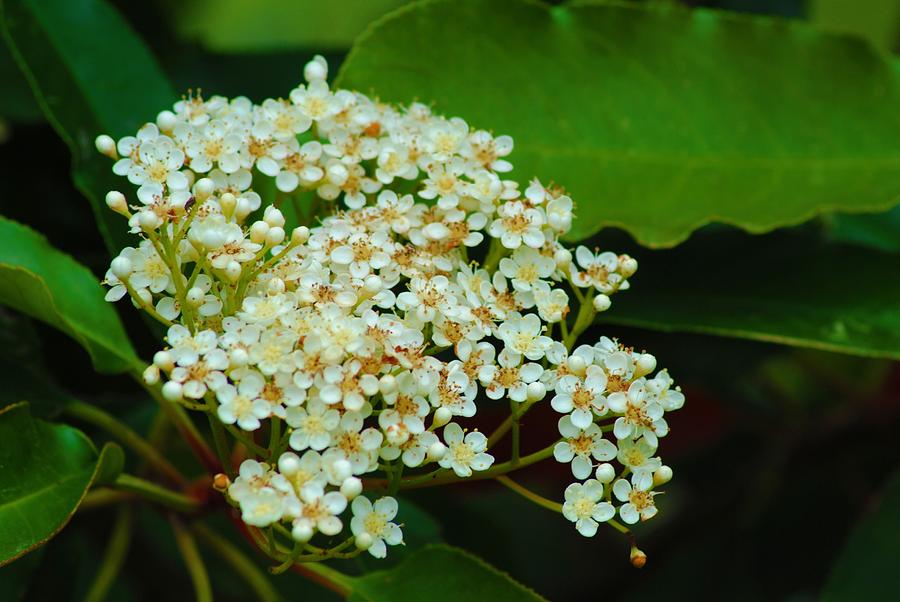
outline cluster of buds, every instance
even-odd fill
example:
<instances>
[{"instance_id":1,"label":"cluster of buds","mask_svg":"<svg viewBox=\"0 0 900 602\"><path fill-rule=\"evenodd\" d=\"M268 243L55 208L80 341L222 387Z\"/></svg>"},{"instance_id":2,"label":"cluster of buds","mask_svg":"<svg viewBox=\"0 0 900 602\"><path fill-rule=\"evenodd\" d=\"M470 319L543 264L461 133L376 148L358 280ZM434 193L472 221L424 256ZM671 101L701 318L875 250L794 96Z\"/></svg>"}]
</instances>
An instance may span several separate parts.
<instances>
[{"instance_id":1,"label":"cluster of buds","mask_svg":"<svg viewBox=\"0 0 900 602\"><path fill-rule=\"evenodd\" d=\"M402 108L379 103L358 92L329 89L326 64L319 56L304 68L306 83L291 91L288 99L186 98L129 137L116 141L100 135L96 148L116 161L112 169L137 187L135 203L116 191L107 196L108 207L124 216L141 241L115 257L105 278L110 302L126 297L169 327L165 345L143 375L168 401L211 414L248 455L224 493L248 525L292 539L294 558L321 558L367 550L377 558L402 539L395 493L404 487L502 475L548 457L569 465L575 481L565 489L561 512L585 536L594 536L600 522L634 523L654 517L657 488L672 477L657 455L659 440L669 431L663 414L681 407L685 399L665 370L655 373L656 359L604 337L590 345L577 340L638 268L633 258L578 246L572 254L559 240L571 227L574 201L562 190L533 181L524 189L502 175L511 170L512 138L470 128L463 119L436 116L422 103ZM559 415L559 438L534 455L518 457L518 419L537 403L549 403ZM510 417L490 438L466 425L483 405L498 407L506 399ZM510 461L495 463L494 445L512 429L515 440Z\"/></svg>"}]
</instances>

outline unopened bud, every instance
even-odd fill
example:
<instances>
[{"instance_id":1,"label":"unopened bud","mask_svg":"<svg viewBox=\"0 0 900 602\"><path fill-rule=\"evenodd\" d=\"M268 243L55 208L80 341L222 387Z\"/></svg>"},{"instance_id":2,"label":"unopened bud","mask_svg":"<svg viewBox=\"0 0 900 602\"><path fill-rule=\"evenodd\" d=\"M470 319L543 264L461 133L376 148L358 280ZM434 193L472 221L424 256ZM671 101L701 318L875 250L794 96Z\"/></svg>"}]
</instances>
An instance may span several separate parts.
<instances>
[{"instance_id":1,"label":"unopened bud","mask_svg":"<svg viewBox=\"0 0 900 602\"><path fill-rule=\"evenodd\" d=\"M299 457L295 454L290 452L281 455L278 461L278 471L286 475L291 475L297 473L302 467Z\"/></svg>"},{"instance_id":2,"label":"unopened bud","mask_svg":"<svg viewBox=\"0 0 900 602\"><path fill-rule=\"evenodd\" d=\"M283 228L279 226L275 226L270 228L265 238L266 246L274 246L280 244L284 241L285 237L285 232Z\"/></svg>"},{"instance_id":3,"label":"unopened bud","mask_svg":"<svg viewBox=\"0 0 900 602\"><path fill-rule=\"evenodd\" d=\"M292 537L297 541L302 542L306 542L310 540L314 533L312 526L308 521L304 520L302 521L298 521L294 526L292 530Z\"/></svg>"},{"instance_id":4,"label":"unopened bud","mask_svg":"<svg viewBox=\"0 0 900 602\"><path fill-rule=\"evenodd\" d=\"M432 462L436 462L443 458L447 451L447 446L441 442L436 442L429 446L427 453L427 460Z\"/></svg>"},{"instance_id":5,"label":"unopened bud","mask_svg":"<svg viewBox=\"0 0 900 602\"><path fill-rule=\"evenodd\" d=\"M612 482L616 475L615 467L608 463L602 463L597 468L595 472L596 479L603 484Z\"/></svg>"},{"instance_id":6,"label":"unopened bud","mask_svg":"<svg viewBox=\"0 0 900 602\"><path fill-rule=\"evenodd\" d=\"M229 353L229 366L232 368L239 368L247 365L249 361L249 356L246 350L239 348L234 348Z\"/></svg>"},{"instance_id":7,"label":"unopened bud","mask_svg":"<svg viewBox=\"0 0 900 602\"><path fill-rule=\"evenodd\" d=\"M167 381L162 388L162 395L167 401L174 402L180 401L183 397L183 391L182 386L180 383L173 381Z\"/></svg>"},{"instance_id":8,"label":"unopened bud","mask_svg":"<svg viewBox=\"0 0 900 602\"><path fill-rule=\"evenodd\" d=\"M242 272L242 268L240 264L236 260L232 260L227 263L224 271L226 276L231 283L237 282L240 277Z\"/></svg>"},{"instance_id":9,"label":"unopened bud","mask_svg":"<svg viewBox=\"0 0 900 602\"><path fill-rule=\"evenodd\" d=\"M670 481L673 477L673 472L672 468L666 465L663 465L655 471L653 477L653 485L658 486L662 485Z\"/></svg>"},{"instance_id":10,"label":"unopened bud","mask_svg":"<svg viewBox=\"0 0 900 602\"><path fill-rule=\"evenodd\" d=\"M270 205L265 208L263 220L271 227L283 227L285 223L285 218L280 210L272 205Z\"/></svg>"},{"instance_id":11,"label":"unopened bud","mask_svg":"<svg viewBox=\"0 0 900 602\"><path fill-rule=\"evenodd\" d=\"M652 372L655 370L657 364L656 359L652 354L644 353L637 358L636 364L635 375L637 377L643 376Z\"/></svg>"},{"instance_id":12,"label":"unopened bud","mask_svg":"<svg viewBox=\"0 0 900 602\"><path fill-rule=\"evenodd\" d=\"M95 140L95 147L100 153L110 158L114 159L118 158L115 141L109 135L99 135Z\"/></svg>"},{"instance_id":13,"label":"unopened bud","mask_svg":"<svg viewBox=\"0 0 900 602\"><path fill-rule=\"evenodd\" d=\"M280 278L273 278L268 281L267 287L267 291L269 295L277 295L285 292L286 288L284 281Z\"/></svg>"},{"instance_id":14,"label":"unopened bud","mask_svg":"<svg viewBox=\"0 0 900 602\"><path fill-rule=\"evenodd\" d=\"M632 546L630 553L630 561L633 567L638 568L643 568L647 562L647 558L646 554L635 546Z\"/></svg>"},{"instance_id":15,"label":"unopened bud","mask_svg":"<svg viewBox=\"0 0 900 602\"><path fill-rule=\"evenodd\" d=\"M234 218L239 222L241 222L254 210L249 200L243 197L237 198L237 203L234 212Z\"/></svg>"},{"instance_id":16,"label":"unopened bud","mask_svg":"<svg viewBox=\"0 0 900 602\"><path fill-rule=\"evenodd\" d=\"M599 294L593 298L593 303L594 309L598 312L603 312L610 308L611 304L611 300L607 295L603 294Z\"/></svg>"},{"instance_id":17,"label":"unopened bud","mask_svg":"<svg viewBox=\"0 0 900 602\"><path fill-rule=\"evenodd\" d=\"M151 364L143 371L142 377L145 383L150 386L156 385L160 379L160 369L155 365Z\"/></svg>"},{"instance_id":18,"label":"unopened bud","mask_svg":"<svg viewBox=\"0 0 900 602\"><path fill-rule=\"evenodd\" d=\"M538 381L527 384L526 395L527 401L532 402L537 401L544 398L546 394L546 387L544 383Z\"/></svg>"},{"instance_id":19,"label":"unopened bud","mask_svg":"<svg viewBox=\"0 0 900 602\"><path fill-rule=\"evenodd\" d=\"M578 355L573 355L568 358L567 363L568 366L571 371L577 374L581 374L585 371L586 367L586 361L582 356Z\"/></svg>"},{"instance_id":20,"label":"unopened bud","mask_svg":"<svg viewBox=\"0 0 900 602\"><path fill-rule=\"evenodd\" d=\"M125 197L120 191L111 191L106 194L105 201L108 207L115 212L125 216L130 216Z\"/></svg>"},{"instance_id":21,"label":"unopened bud","mask_svg":"<svg viewBox=\"0 0 900 602\"><path fill-rule=\"evenodd\" d=\"M396 378L391 374L384 374L379 380L379 391L384 395L389 394L397 390L397 383Z\"/></svg>"},{"instance_id":22,"label":"unopened bud","mask_svg":"<svg viewBox=\"0 0 900 602\"><path fill-rule=\"evenodd\" d=\"M202 203L208 199L212 195L215 190L215 185L212 179L208 178L200 178L194 185L193 192L196 202Z\"/></svg>"},{"instance_id":23,"label":"unopened bud","mask_svg":"<svg viewBox=\"0 0 900 602\"><path fill-rule=\"evenodd\" d=\"M332 464L331 471L336 481L342 482L352 475L352 466L349 461L343 459L339 459Z\"/></svg>"},{"instance_id":24,"label":"unopened bud","mask_svg":"<svg viewBox=\"0 0 900 602\"><path fill-rule=\"evenodd\" d=\"M562 270L566 269L571 265L572 259L572 253L567 249L562 248L557 250L554 254L554 259L558 268Z\"/></svg>"},{"instance_id":25,"label":"unopened bud","mask_svg":"<svg viewBox=\"0 0 900 602\"><path fill-rule=\"evenodd\" d=\"M378 275L371 274L365 278L364 283L364 288L369 294L374 294L382 290L383 286L383 281Z\"/></svg>"},{"instance_id":26,"label":"unopened bud","mask_svg":"<svg viewBox=\"0 0 900 602\"><path fill-rule=\"evenodd\" d=\"M159 351L154 354L153 363L162 370L168 372L174 368L174 361L171 355L168 351Z\"/></svg>"},{"instance_id":27,"label":"unopened bud","mask_svg":"<svg viewBox=\"0 0 900 602\"><path fill-rule=\"evenodd\" d=\"M125 279L133 272L133 266L131 261L125 257L120 256L113 259L110 265L110 270L115 276L121 280Z\"/></svg>"},{"instance_id":28,"label":"unopened bud","mask_svg":"<svg viewBox=\"0 0 900 602\"><path fill-rule=\"evenodd\" d=\"M324 58L320 55L317 55L304 66L303 74L305 79L309 82L326 79L328 71L327 64Z\"/></svg>"},{"instance_id":29,"label":"unopened bud","mask_svg":"<svg viewBox=\"0 0 900 602\"><path fill-rule=\"evenodd\" d=\"M443 407L439 407L434 413L432 428L438 428L448 423L452 418L452 414L449 408Z\"/></svg>"},{"instance_id":30,"label":"unopened bud","mask_svg":"<svg viewBox=\"0 0 900 602\"><path fill-rule=\"evenodd\" d=\"M340 491L343 496L349 500L351 500L358 496L362 491L363 487L362 481L357 477L350 477L345 479L340 488Z\"/></svg>"},{"instance_id":31,"label":"unopened bud","mask_svg":"<svg viewBox=\"0 0 900 602\"><path fill-rule=\"evenodd\" d=\"M356 536L355 540L355 544L358 549L363 550L367 550L372 546L374 542L373 538L368 532L363 532Z\"/></svg>"},{"instance_id":32,"label":"unopened bud","mask_svg":"<svg viewBox=\"0 0 900 602\"><path fill-rule=\"evenodd\" d=\"M229 192L224 192L219 199L219 204L222 210L223 214L226 218L231 218L237 208L238 200L236 196Z\"/></svg>"},{"instance_id":33,"label":"unopened bud","mask_svg":"<svg viewBox=\"0 0 900 602\"><path fill-rule=\"evenodd\" d=\"M173 130L177 123L177 116L171 111L165 110L157 114L156 123L160 131L165 133L170 132Z\"/></svg>"},{"instance_id":34,"label":"unopened bud","mask_svg":"<svg viewBox=\"0 0 900 602\"><path fill-rule=\"evenodd\" d=\"M257 244L263 244L265 241L270 228L269 224L263 221L255 221L250 228L250 235L251 241Z\"/></svg>"},{"instance_id":35,"label":"unopened bud","mask_svg":"<svg viewBox=\"0 0 900 602\"><path fill-rule=\"evenodd\" d=\"M636 272L638 268L638 264L635 259L627 255L619 256L619 262L618 271L624 278L628 278Z\"/></svg>"},{"instance_id":36,"label":"unopened bud","mask_svg":"<svg viewBox=\"0 0 900 602\"><path fill-rule=\"evenodd\" d=\"M227 490L230 486L231 482L228 476L222 473L219 473L214 476L213 481L213 488L219 492L223 492Z\"/></svg>"},{"instance_id":37,"label":"unopened bud","mask_svg":"<svg viewBox=\"0 0 900 602\"><path fill-rule=\"evenodd\" d=\"M305 243L309 238L310 232L308 227L304 226L300 226L293 229L291 236L291 242L297 245Z\"/></svg>"},{"instance_id":38,"label":"unopened bud","mask_svg":"<svg viewBox=\"0 0 900 602\"><path fill-rule=\"evenodd\" d=\"M150 210L143 210L138 215L138 222L142 230L146 232L151 232L162 226L162 221L157 214Z\"/></svg>"}]
</instances>

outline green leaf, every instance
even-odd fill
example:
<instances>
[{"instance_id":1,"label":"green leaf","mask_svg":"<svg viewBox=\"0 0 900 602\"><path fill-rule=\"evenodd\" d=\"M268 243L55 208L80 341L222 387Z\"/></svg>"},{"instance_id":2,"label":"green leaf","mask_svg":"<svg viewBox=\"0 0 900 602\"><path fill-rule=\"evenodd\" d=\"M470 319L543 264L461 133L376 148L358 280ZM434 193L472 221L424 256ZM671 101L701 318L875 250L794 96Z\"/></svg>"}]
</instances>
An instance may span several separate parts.
<instances>
[{"instance_id":1,"label":"green leaf","mask_svg":"<svg viewBox=\"0 0 900 602\"><path fill-rule=\"evenodd\" d=\"M900 265L896 256L857 247L826 245L810 237L780 233L763 236L696 234L691 241L674 250L665 252L637 251L640 268L631 281L631 289L616 296L610 309L599 317L601 322L676 332L691 332L745 338L859 355L900 359Z\"/></svg>"},{"instance_id":2,"label":"green leaf","mask_svg":"<svg viewBox=\"0 0 900 602\"><path fill-rule=\"evenodd\" d=\"M42 120L42 114L35 101L31 90L9 52L4 46L0 45L0 82L3 82L3 93L0 97L0 118L17 122L32 123Z\"/></svg>"},{"instance_id":3,"label":"green leaf","mask_svg":"<svg viewBox=\"0 0 900 602\"><path fill-rule=\"evenodd\" d=\"M543 600L540 596L482 560L460 549L444 545L435 545L426 547L410 556L394 569L370 573L362 577L351 579L350 602L400 602L426 600L430 602L455 602L461 600L492 600L508 602L533 602Z\"/></svg>"},{"instance_id":4,"label":"green leaf","mask_svg":"<svg viewBox=\"0 0 900 602\"><path fill-rule=\"evenodd\" d=\"M829 240L849 243L895 253L900 252L900 207L895 207L887 212L876 214L842 215L829 215L825 221Z\"/></svg>"},{"instance_id":5,"label":"green leaf","mask_svg":"<svg viewBox=\"0 0 900 602\"><path fill-rule=\"evenodd\" d=\"M104 301L102 288L91 272L73 259L52 247L45 238L27 227L10 220L0 217L0 302L47 323L70 335L87 349L97 370L110 373L121 372L133 367L139 362L115 311L110 304Z\"/></svg>"},{"instance_id":6,"label":"green leaf","mask_svg":"<svg viewBox=\"0 0 900 602\"><path fill-rule=\"evenodd\" d=\"M109 477L122 450L114 451L115 446L108 447L99 455L91 442L78 430L65 425L45 422L32 417L27 403L18 403L0 410L0 510L0 567L44 544L66 525L96 478L101 475Z\"/></svg>"},{"instance_id":7,"label":"green leaf","mask_svg":"<svg viewBox=\"0 0 900 602\"><path fill-rule=\"evenodd\" d=\"M312 0L258 0L250 4L244 0L193 0L167 3L182 15L174 24L182 36L199 41L207 48L219 52L258 52L297 48L336 49L348 47L356 36L373 20L408 2L408 0L347 0L329 3Z\"/></svg>"},{"instance_id":8,"label":"green leaf","mask_svg":"<svg viewBox=\"0 0 900 602\"><path fill-rule=\"evenodd\" d=\"M48 120L70 148L73 158L73 177L77 186L90 200L98 226L112 252L134 242L122 217L108 210L103 200L107 191L127 186L126 181L111 174L112 162L95 151L94 140L98 134L105 133L117 138L134 132L146 121L153 120L160 111L170 107L176 96L169 83L144 44L116 11L104 0L0 0L2 15L2 34Z\"/></svg>"},{"instance_id":9,"label":"green leaf","mask_svg":"<svg viewBox=\"0 0 900 602\"><path fill-rule=\"evenodd\" d=\"M896 142L900 133L898 69L861 40L819 32L805 23L733 15L666 4L576 4L553 7L522 0L435 0L400 9L372 26L357 40L338 77L338 85L375 94L387 101L434 103L436 112L463 117L471 126L514 136L513 175L522 183L534 176L567 187L578 207L571 239L581 239L607 225L622 226L646 246L670 246L685 240L693 230L709 222L726 222L756 233L801 222L823 211L883 211L900 200L900 155Z\"/></svg>"},{"instance_id":10,"label":"green leaf","mask_svg":"<svg viewBox=\"0 0 900 602\"><path fill-rule=\"evenodd\" d=\"M898 28L900 21L900 0L861 0L851 3L841 0L810 0L809 5L809 19L821 29L860 36L868 40L879 49L889 52L897 40Z\"/></svg>"},{"instance_id":11,"label":"green leaf","mask_svg":"<svg viewBox=\"0 0 900 602\"><path fill-rule=\"evenodd\" d=\"M877 509L856 527L832 569L820 599L824 602L832 602L852 600L900 600L900 581L896 577L896 565L900 552L900 475L895 475L888 484Z\"/></svg>"}]
</instances>

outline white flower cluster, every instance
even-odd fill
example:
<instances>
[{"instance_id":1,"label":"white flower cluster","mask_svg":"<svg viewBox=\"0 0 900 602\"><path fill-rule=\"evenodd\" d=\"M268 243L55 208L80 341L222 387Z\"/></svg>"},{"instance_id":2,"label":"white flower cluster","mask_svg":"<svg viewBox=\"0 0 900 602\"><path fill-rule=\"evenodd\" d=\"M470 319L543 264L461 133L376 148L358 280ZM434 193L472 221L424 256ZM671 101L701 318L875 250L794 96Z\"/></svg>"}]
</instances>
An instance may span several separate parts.
<instances>
[{"instance_id":1,"label":"white flower cluster","mask_svg":"<svg viewBox=\"0 0 900 602\"><path fill-rule=\"evenodd\" d=\"M113 170L137 186L136 204L117 191L106 196L109 207L126 217L141 243L114 258L105 279L112 302L125 296L169 326L166 345L144 375L149 384L162 380L164 398L213 413L259 458L245 460L227 494L241 509L245 523L260 527L289 522L296 541L339 534L349 505L355 546L382 558L386 545L402 543L395 499L384 496L373 504L362 494L364 475L379 472L400 487L401 473L430 465L432 471L463 478L496 466L485 435L461 426L482 404L505 398L523 410L546 398L562 416L553 455L581 481L566 488L563 514L587 537L617 512L628 523L654 516L654 488L672 475L656 455L658 439L668 433L663 413L680 408L684 400L664 370L651 379L656 360L606 339L572 349L576 339L638 268L632 257L578 247L574 255L559 242L572 224L573 201L560 190L533 181L524 191L500 174L510 171L511 138L471 129L462 119L437 117L422 103L399 109L347 90L331 90L325 80L327 66L319 56L305 68L306 82L281 99L254 104L246 98L188 97L128 138L98 137L97 149L116 160ZM253 437L268 433L271 443L261 447Z\"/></svg>"}]
</instances>

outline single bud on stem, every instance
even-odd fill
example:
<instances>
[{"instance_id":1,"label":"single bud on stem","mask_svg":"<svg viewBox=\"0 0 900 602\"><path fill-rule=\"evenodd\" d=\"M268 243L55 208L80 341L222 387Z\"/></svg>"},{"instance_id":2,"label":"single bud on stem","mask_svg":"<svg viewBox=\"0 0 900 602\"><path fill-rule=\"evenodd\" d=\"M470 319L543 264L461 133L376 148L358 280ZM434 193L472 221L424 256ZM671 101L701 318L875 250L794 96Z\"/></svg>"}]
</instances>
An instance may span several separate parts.
<instances>
[{"instance_id":1,"label":"single bud on stem","mask_svg":"<svg viewBox=\"0 0 900 602\"><path fill-rule=\"evenodd\" d=\"M632 546L630 553L630 560L633 567L638 568L643 568L647 561L647 557L645 553L635 546Z\"/></svg>"},{"instance_id":2,"label":"single bud on stem","mask_svg":"<svg viewBox=\"0 0 900 602\"><path fill-rule=\"evenodd\" d=\"M213 481L213 488L217 491L222 492L226 491L231 484L231 481L228 476L222 473L219 473L214 476Z\"/></svg>"},{"instance_id":3,"label":"single bud on stem","mask_svg":"<svg viewBox=\"0 0 900 602\"><path fill-rule=\"evenodd\" d=\"M309 82L320 80L325 80L327 76L328 70L327 64L324 58L320 55L317 55L304 66L303 74L305 79Z\"/></svg>"},{"instance_id":4,"label":"single bud on stem","mask_svg":"<svg viewBox=\"0 0 900 602\"><path fill-rule=\"evenodd\" d=\"M157 114L156 123L160 131L164 133L168 133L172 131L178 122L177 116L171 111L165 110Z\"/></svg>"},{"instance_id":5,"label":"single bud on stem","mask_svg":"<svg viewBox=\"0 0 900 602\"><path fill-rule=\"evenodd\" d=\"M275 226L270 228L265 238L265 242L267 246L272 247L280 244L284 241L285 237L285 232L283 228L279 226Z\"/></svg>"},{"instance_id":6,"label":"single bud on stem","mask_svg":"<svg viewBox=\"0 0 900 602\"><path fill-rule=\"evenodd\" d=\"M556 251L554 255L554 259L558 268L561 270L566 270L571 265L572 259L572 253L567 249L562 248Z\"/></svg>"},{"instance_id":7,"label":"single bud on stem","mask_svg":"<svg viewBox=\"0 0 900 602\"><path fill-rule=\"evenodd\" d=\"M283 227L285 223L285 218L280 210L272 205L270 205L265 208L263 219L270 227Z\"/></svg>"},{"instance_id":8,"label":"single bud on stem","mask_svg":"<svg viewBox=\"0 0 900 602\"><path fill-rule=\"evenodd\" d=\"M640 377L650 373L655 369L657 364L656 359L652 354L644 353L637 358L636 364L635 377Z\"/></svg>"},{"instance_id":9,"label":"single bud on stem","mask_svg":"<svg viewBox=\"0 0 900 602\"><path fill-rule=\"evenodd\" d=\"M115 212L127 217L131 215L128 209L125 197L120 191L109 191L105 197L105 201L108 207Z\"/></svg>"},{"instance_id":10,"label":"single bud on stem","mask_svg":"<svg viewBox=\"0 0 900 602\"><path fill-rule=\"evenodd\" d=\"M180 383L173 381L167 381L162 388L162 395L165 400L172 402L177 402L183 400L183 393L182 386Z\"/></svg>"},{"instance_id":11,"label":"single bud on stem","mask_svg":"<svg viewBox=\"0 0 900 602\"><path fill-rule=\"evenodd\" d=\"M349 477L344 480L340 488L340 492L349 500L351 500L358 496L363 490L362 480L357 477Z\"/></svg>"},{"instance_id":12,"label":"single bud on stem","mask_svg":"<svg viewBox=\"0 0 900 602\"><path fill-rule=\"evenodd\" d=\"M168 351L159 351L154 354L153 363L155 365L165 372L170 372L174 367L174 361L171 355Z\"/></svg>"},{"instance_id":13,"label":"single bud on stem","mask_svg":"<svg viewBox=\"0 0 900 602\"><path fill-rule=\"evenodd\" d=\"M427 460L432 462L436 462L443 458L447 451L447 446L441 442L435 442L428 448L427 453Z\"/></svg>"},{"instance_id":14,"label":"single bud on stem","mask_svg":"<svg viewBox=\"0 0 900 602\"><path fill-rule=\"evenodd\" d=\"M452 414L449 408L443 407L439 407L434 413L432 428L438 428L447 424L452 418Z\"/></svg>"},{"instance_id":15,"label":"single bud on stem","mask_svg":"<svg viewBox=\"0 0 900 602\"><path fill-rule=\"evenodd\" d=\"M594 309L598 312L603 312L609 309L611 305L611 300L607 295L603 294L599 294L594 297L593 302Z\"/></svg>"},{"instance_id":16,"label":"single bud on stem","mask_svg":"<svg viewBox=\"0 0 900 602\"><path fill-rule=\"evenodd\" d=\"M119 256L112 260L110 267L111 272L118 278L121 280L127 279L133 271L133 266L131 261L125 257Z\"/></svg>"},{"instance_id":17,"label":"single bud on stem","mask_svg":"<svg viewBox=\"0 0 900 602\"><path fill-rule=\"evenodd\" d=\"M358 549L362 550L366 550L370 548L374 542L373 538L368 532L363 532L356 536L355 540L355 544Z\"/></svg>"},{"instance_id":18,"label":"single bud on stem","mask_svg":"<svg viewBox=\"0 0 900 602\"><path fill-rule=\"evenodd\" d=\"M658 486L662 485L670 481L673 477L673 472L672 468L666 465L663 465L655 471L653 477L653 485Z\"/></svg>"},{"instance_id":19,"label":"single bud on stem","mask_svg":"<svg viewBox=\"0 0 900 602\"><path fill-rule=\"evenodd\" d=\"M263 221L257 221L252 224L250 228L250 235L251 241L257 244L263 244L266 240L270 228L269 224Z\"/></svg>"},{"instance_id":20,"label":"single bud on stem","mask_svg":"<svg viewBox=\"0 0 900 602\"><path fill-rule=\"evenodd\" d=\"M242 272L242 268L240 263L235 260L230 260L226 265L224 272L226 277L231 284L236 283L240 278Z\"/></svg>"},{"instance_id":21,"label":"single bud on stem","mask_svg":"<svg viewBox=\"0 0 900 602\"><path fill-rule=\"evenodd\" d=\"M151 364L143 371L142 377L145 383L150 386L156 385L160 379L160 370L158 366Z\"/></svg>"},{"instance_id":22,"label":"single bud on stem","mask_svg":"<svg viewBox=\"0 0 900 602\"><path fill-rule=\"evenodd\" d=\"M100 153L112 159L118 159L118 155L115 142L109 135L99 135L95 140L95 146Z\"/></svg>"},{"instance_id":23,"label":"single bud on stem","mask_svg":"<svg viewBox=\"0 0 900 602\"><path fill-rule=\"evenodd\" d=\"M310 233L309 228L305 226L300 226L293 229L291 236L291 240L292 244L299 245L304 243L308 241Z\"/></svg>"},{"instance_id":24,"label":"single bud on stem","mask_svg":"<svg viewBox=\"0 0 900 602\"><path fill-rule=\"evenodd\" d=\"M215 190L215 185L212 179L208 178L201 178L194 184L193 191L196 202L202 203L208 199L212 195Z\"/></svg>"},{"instance_id":25,"label":"single bud on stem","mask_svg":"<svg viewBox=\"0 0 900 602\"><path fill-rule=\"evenodd\" d=\"M602 463L597 468L595 474L598 481L605 484L612 482L616 475L615 467L608 463Z\"/></svg>"}]
</instances>

